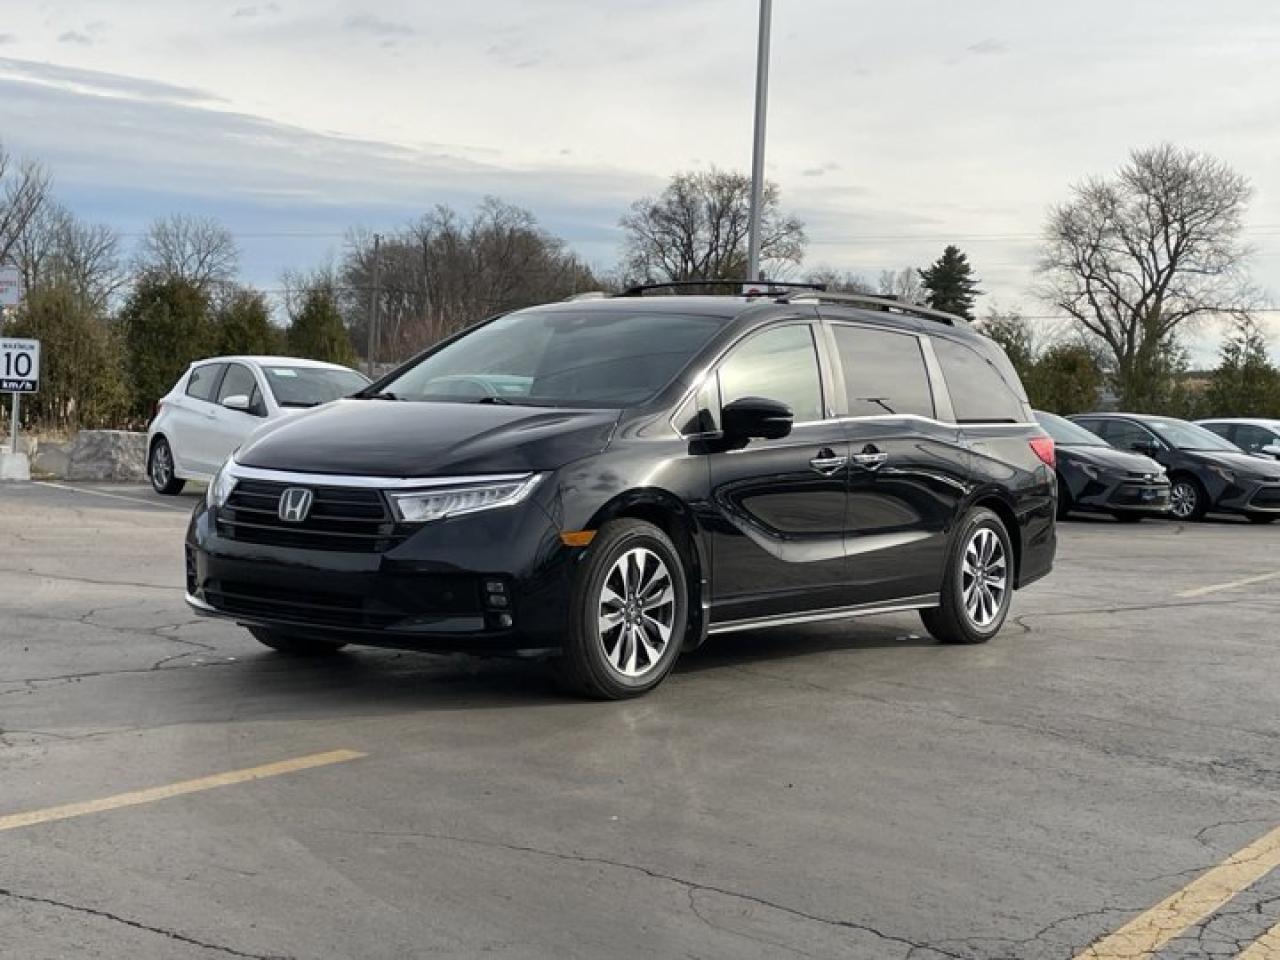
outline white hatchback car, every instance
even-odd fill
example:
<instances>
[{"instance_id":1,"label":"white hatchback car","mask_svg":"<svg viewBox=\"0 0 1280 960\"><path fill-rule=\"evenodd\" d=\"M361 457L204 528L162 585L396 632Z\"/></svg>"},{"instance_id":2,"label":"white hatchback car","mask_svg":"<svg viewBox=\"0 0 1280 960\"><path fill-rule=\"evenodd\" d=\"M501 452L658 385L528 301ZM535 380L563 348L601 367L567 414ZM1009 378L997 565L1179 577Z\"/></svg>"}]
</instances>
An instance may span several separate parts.
<instances>
[{"instance_id":1,"label":"white hatchback car","mask_svg":"<svg viewBox=\"0 0 1280 960\"><path fill-rule=\"evenodd\" d=\"M297 358L262 356L225 356L196 361L160 401L148 432L148 476L157 493L178 494L189 479L209 481L226 458L257 428L267 421L338 399L364 388L370 382L366 376L341 365Z\"/></svg>"}]
</instances>

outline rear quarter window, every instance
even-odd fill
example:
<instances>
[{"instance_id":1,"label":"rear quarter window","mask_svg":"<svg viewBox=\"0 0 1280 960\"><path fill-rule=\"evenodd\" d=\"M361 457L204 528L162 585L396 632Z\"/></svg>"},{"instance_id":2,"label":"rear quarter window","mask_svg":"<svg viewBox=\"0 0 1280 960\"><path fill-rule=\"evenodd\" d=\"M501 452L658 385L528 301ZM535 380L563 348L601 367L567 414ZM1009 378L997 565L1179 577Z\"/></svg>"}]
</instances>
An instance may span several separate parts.
<instances>
[{"instance_id":1,"label":"rear quarter window","mask_svg":"<svg viewBox=\"0 0 1280 960\"><path fill-rule=\"evenodd\" d=\"M956 420L961 423L981 423L998 422L1017 423L1030 421L1032 417L1023 388L1007 359L1002 356L990 359L977 350L959 342L935 337L932 342L950 395Z\"/></svg>"}]
</instances>

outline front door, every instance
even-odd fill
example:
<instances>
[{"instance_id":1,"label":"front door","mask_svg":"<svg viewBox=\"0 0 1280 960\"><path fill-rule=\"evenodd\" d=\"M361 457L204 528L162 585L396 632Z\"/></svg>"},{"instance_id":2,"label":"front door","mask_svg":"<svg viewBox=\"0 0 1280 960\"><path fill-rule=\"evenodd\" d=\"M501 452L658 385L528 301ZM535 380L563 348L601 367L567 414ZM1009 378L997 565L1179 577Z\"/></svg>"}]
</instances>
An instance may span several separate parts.
<instances>
[{"instance_id":1,"label":"front door","mask_svg":"<svg viewBox=\"0 0 1280 960\"><path fill-rule=\"evenodd\" d=\"M839 606L846 602L846 569L844 545L848 444L839 421L827 418L812 324L797 321L758 332L735 347L717 370L721 406L748 395L780 401L790 406L796 422L789 437L773 440L753 440L738 449L713 449L709 456L712 523L712 623L718 623Z\"/></svg>"}]
</instances>

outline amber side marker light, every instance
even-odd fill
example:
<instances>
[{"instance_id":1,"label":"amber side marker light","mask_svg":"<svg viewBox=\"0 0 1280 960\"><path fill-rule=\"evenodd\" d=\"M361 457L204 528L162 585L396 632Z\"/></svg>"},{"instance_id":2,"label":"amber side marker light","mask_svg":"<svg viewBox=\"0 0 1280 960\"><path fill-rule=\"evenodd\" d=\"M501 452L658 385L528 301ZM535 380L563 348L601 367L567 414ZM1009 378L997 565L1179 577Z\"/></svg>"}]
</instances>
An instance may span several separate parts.
<instances>
[{"instance_id":1,"label":"amber side marker light","mask_svg":"<svg viewBox=\"0 0 1280 960\"><path fill-rule=\"evenodd\" d=\"M572 531L560 533L560 538L563 544L572 547L584 547L589 545L594 538L596 531Z\"/></svg>"}]
</instances>

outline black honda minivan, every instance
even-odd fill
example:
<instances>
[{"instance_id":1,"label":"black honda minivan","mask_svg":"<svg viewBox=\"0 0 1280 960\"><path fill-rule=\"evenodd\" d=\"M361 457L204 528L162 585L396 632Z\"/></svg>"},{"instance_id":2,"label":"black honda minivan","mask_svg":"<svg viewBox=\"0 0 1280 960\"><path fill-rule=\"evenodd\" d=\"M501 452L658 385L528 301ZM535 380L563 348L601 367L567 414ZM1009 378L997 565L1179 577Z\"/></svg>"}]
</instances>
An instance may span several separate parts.
<instances>
[{"instance_id":1,"label":"black honda minivan","mask_svg":"<svg viewBox=\"0 0 1280 960\"><path fill-rule=\"evenodd\" d=\"M264 426L225 463L191 520L186 543L186 599L198 612L234 619L273 649L292 654L322 654L352 643L421 650L554 656L570 686L593 697L620 698L645 693L666 677L678 655L714 634L912 610L941 642L978 643L995 635L1008 615L1013 591L1050 572L1055 550L1054 443L1036 423L1016 374L1000 349L953 316L888 300L772 286L761 296L651 295L651 288L518 310L469 327L352 397Z\"/></svg>"}]
</instances>

